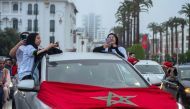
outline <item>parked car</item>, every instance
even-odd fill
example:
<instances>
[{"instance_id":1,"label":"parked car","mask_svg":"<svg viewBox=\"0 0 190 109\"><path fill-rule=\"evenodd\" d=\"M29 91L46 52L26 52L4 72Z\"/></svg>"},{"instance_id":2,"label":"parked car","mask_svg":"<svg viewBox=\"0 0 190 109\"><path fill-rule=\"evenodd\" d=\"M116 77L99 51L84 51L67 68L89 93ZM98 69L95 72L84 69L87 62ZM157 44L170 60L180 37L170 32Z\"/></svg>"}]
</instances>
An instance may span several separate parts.
<instances>
[{"instance_id":1,"label":"parked car","mask_svg":"<svg viewBox=\"0 0 190 109\"><path fill-rule=\"evenodd\" d=\"M171 93L177 100L179 102L189 109L190 109L190 66L187 64L183 65L177 66L174 67L174 72L171 72L174 74L168 75L170 76L164 78L162 86L162 89L167 91Z\"/></svg>"},{"instance_id":2,"label":"parked car","mask_svg":"<svg viewBox=\"0 0 190 109\"><path fill-rule=\"evenodd\" d=\"M93 109L118 108L141 109L139 108L148 109L182 109L182 106L178 103L176 101L174 97L156 87L150 85L134 67L122 58L119 57L113 54L103 53L64 53L48 56L44 56L41 62L41 77L39 84L35 81L40 79L28 80L23 80L19 82L18 86L18 90L15 92L13 102L13 109L48 109L52 108L57 109ZM40 87L38 90L38 85ZM36 71L36 69L33 70Z\"/></svg>"},{"instance_id":3,"label":"parked car","mask_svg":"<svg viewBox=\"0 0 190 109\"><path fill-rule=\"evenodd\" d=\"M152 84L159 86L160 86L162 80L165 74L165 73L160 64L154 61L150 60L141 60L133 66L137 69L138 69L145 79Z\"/></svg>"}]
</instances>

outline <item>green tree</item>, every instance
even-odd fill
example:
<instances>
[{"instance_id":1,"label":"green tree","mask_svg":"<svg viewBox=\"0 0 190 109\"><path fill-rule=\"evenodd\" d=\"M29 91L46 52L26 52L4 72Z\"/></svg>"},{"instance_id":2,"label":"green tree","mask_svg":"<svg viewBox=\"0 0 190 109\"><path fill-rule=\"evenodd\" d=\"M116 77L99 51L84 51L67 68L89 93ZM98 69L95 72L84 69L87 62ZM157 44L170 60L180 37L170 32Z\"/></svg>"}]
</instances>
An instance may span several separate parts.
<instances>
[{"instance_id":1,"label":"green tree","mask_svg":"<svg viewBox=\"0 0 190 109\"><path fill-rule=\"evenodd\" d=\"M139 59L145 59L145 52L141 45L142 44L134 44L132 47L128 48L128 52L132 52L135 53L136 58Z\"/></svg>"},{"instance_id":2,"label":"green tree","mask_svg":"<svg viewBox=\"0 0 190 109\"><path fill-rule=\"evenodd\" d=\"M162 25L164 28L166 34L166 38L165 42L166 40L166 45L165 50L166 48L166 54L170 53L169 52L168 47L169 49L168 40L169 42L168 37L168 30L169 26L168 21L164 22L163 21Z\"/></svg>"},{"instance_id":3,"label":"green tree","mask_svg":"<svg viewBox=\"0 0 190 109\"><path fill-rule=\"evenodd\" d=\"M154 22L152 22L148 24L147 28L148 28L153 32L152 35L153 37L152 42L153 46L152 44L153 52L153 56L155 52L153 51L155 51L154 48L155 48L154 45L155 41L154 43L155 37L156 32L157 34L157 28L158 24Z\"/></svg>"},{"instance_id":4,"label":"green tree","mask_svg":"<svg viewBox=\"0 0 190 109\"><path fill-rule=\"evenodd\" d=\"M179 58L178 56L179 60L179 64L182 64L186 62L186 55L184 54L179 54Z\"/></svg>"},{"instance_id":5,"label":"green tree","mask_svg":"<svg viewBox=\"0 0 190 109\"><path fill-rule=\"evenodd\" d=\"M182 36L182 41L181 45L182 49L182 54L184 54L184 28L186 24L187 26L187 21L183 18L178 18L178 21L181 26Z\"/></svg>"},{"instance_id":6,"label":"green tree","mask_svg":"<svg viewBox=\"0 0 190 109\"><path fill-rule=\"evenodd\" d=\"M174 29L173 31L174 27L174 23L173 20L175 18L170 18L168 22L171 32L170 36L171 38L171 54L175 53L174 52L174 38L173 35L174 37L173 33Z\"/></svg>"},{"instance_id":7,"label":"green tree","mask_svg":"<svg viewBox=\"0 0 190 109\"><path fill-rule=\"evenodd\" d=\"M7 27L4 31L0 31L0 48L1 46L0 51L0 56L8 56L10 49L19 41L18 32L17 34L16 30L8 28Z\"/></svg>"},{"instance_id":8,"label":"green tree","mask_svg":"<svg viewBox=\"0 0 190 109\"><path fill-rule=\"evenodd\" d=\"M190 3L186 3L185 5L182 5L182 9L178 12L181 14L185 14L189 19L189 38L188 43L189 41L188 50L190 50Z\"/></svg>"},{"instance_id":9,"label":"green tree","mask_svg":"<svg viewBox=\"0 0 190 109\"><path fill-rule=\"evenodd\" d=\"M189 49L186 53L186 58L187 62L190 62L190 51Z\"/></svg>"}]
</instances>

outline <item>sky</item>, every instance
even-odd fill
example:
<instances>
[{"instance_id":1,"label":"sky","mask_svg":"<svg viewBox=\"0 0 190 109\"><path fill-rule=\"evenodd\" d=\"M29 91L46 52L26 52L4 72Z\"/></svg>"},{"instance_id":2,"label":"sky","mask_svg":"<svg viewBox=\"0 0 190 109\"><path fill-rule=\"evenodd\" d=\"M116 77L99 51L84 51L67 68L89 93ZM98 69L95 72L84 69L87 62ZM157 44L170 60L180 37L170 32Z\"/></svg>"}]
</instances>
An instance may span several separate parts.
<instances>
[{"instance_id":1,"label":"sky","mask_svg":"<svg viewBox=\"0 0 190 109\"><path fill-rule=\"evenodd\" d=\"M77 15L77 27L82 27L82 20L83 16L88 14L90 13L94 13L101 16L101 21L102 27L105 27L107 31L113 27L118 25L116 22L115 13L116 13L118 8L123 0L73 0L75 4L78 11L79 11ZM146 12L140 13L140 32L143 33L149 33L151 32L147 29L147 25L151 22L154 22L161 23L168 20L171 16L172 17L176 16L185 18L185 16L181 15L178 14L178 12L181 8L182 5L186 3L190 3L190 0L152 0L153 2L153 7L148 10L150 11Z\"/></svg>"}]
</instances>

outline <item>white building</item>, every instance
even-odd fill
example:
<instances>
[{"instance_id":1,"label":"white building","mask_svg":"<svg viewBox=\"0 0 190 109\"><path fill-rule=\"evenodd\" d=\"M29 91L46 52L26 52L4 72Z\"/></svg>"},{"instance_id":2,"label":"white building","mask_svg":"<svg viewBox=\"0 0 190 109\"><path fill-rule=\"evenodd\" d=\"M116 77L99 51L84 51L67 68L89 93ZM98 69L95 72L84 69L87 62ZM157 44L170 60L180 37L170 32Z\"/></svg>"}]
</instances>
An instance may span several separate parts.
<instances>
[{"instance_id":1,"label":"white building","mask_svg":"<svg viewBox=\"0 0 190 109\"><path fill-rule=\"evenodd\" d=\"M77 10L74 4L71 0L0 0L0 21L1 21L0 25L0 29L3 29L7 27L16 29L18 32L22 32L26 31L31 32L39 32L41 36L42 40L41 44L43 47L48 45L50 42L54 42L58 41L61 49L64 50L69 50L74 48L73 45L73 40L74 32L76 24L76 16Z\"/></svg>"}]
</instances>

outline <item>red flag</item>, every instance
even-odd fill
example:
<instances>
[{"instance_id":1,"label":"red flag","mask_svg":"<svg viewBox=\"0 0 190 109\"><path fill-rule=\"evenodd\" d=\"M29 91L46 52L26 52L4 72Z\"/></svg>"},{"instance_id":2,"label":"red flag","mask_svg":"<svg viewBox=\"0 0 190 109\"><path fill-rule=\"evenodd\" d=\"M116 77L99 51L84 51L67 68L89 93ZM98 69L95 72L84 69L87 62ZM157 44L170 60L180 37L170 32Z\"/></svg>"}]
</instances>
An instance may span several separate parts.
<instances>
[{"instance_id":1,"label":"red flag","mask_svg":"<svg viewBox=\"0 0 190 109\"><path fill-rule=\"evenodd\" d=\"M144 34L142 38L142 47L145 49L147 49L148 45L148 38L146 34Z\"/></svg>"},{"instance_id":2,"label":"red flag","mask_svg":"<svg viewBox=\"0 0 190 109\"><path fill-rule=\"evenodd\" d=\"M77 84L66 83L50 82L46 82L46 81L42 83L38 94L38 98L43 102L49 106L54 109L121 109L121 108L125 109L129 108L130 109L177 109L177 104L175 100L172 96L165 92L160 90L160 89L154 87L142 88L110 88L98 87L94 86Z\"/></svg>"}]
</instances>

